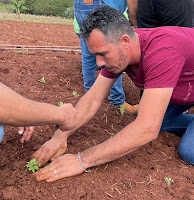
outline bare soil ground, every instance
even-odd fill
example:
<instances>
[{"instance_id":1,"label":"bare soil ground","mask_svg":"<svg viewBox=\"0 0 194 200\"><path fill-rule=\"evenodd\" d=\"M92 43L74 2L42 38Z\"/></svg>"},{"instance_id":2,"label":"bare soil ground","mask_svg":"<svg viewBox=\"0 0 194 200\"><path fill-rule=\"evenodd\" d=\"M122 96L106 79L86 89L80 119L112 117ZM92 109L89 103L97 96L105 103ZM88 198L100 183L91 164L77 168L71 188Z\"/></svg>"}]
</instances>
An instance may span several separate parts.
<instances>
[{"instance_id":1,"label":"bare soil ground","mask_svg":"<svg viewBox=\"0 0 194 200\"><path fill-rule=\"evenodd\" d=\"M184 163L179 156L177 150L180 138L170 133L160 133L159 137L154 141L144 146L131 154L110 163L92 168L91 173L87 173L74 177L66 178L53 183L37 182L32 174L28 172L25 166L31 155L45 142L52 137L55 127L51 126L37 127L31 141L22 147L19 141L20 137L17 133L17 128L6 126L4 139L0 147L0 199L5 200L11 199L16 200L75 200L79 199L84 200L104 200L108 199L127 200L131 199L140 200L194 200L194 168ZM40 50L26 51L18 49L14 51L10 50L0 51L0 71L1 81L19 93L31 99L45 102L49 102L56 105L59 101L70 102L74 104L78 101L79 97L73 96L72 92L76 90L81 97L84 94L81 67L81 56L79 53L46 51ZM77 35L73 32L73 27L69 25L45 24L29 22L7 21L0 21L0 44L31 45L79 46L79 41ZM68 143L68 152L76 153L101 142L107 139L116 133L136 118L127 114L121 115L118 109L110 105L107 99L95 118L69 138ZM139 95L138 89L133 85L128 77L124 74L123 86L126 94L126 99L129 103L134 104L138 103ZM173 184L167 185L163 179L168 176L174 180ZM46 83L39 82L43 75L45 77Z\"/></svg>"}]
</instances>

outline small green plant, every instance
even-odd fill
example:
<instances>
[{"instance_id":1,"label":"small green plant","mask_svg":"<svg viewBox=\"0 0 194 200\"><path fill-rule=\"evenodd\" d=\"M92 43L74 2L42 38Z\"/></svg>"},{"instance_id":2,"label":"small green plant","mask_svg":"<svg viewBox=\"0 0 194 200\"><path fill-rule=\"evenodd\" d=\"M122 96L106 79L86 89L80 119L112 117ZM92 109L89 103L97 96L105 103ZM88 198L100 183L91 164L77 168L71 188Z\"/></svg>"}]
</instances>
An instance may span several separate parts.
<instances>
[{"instance_id":1,"label":"small green plant","mask_svg":"<svg viewBox=\"0 0 194 200\"><path fill-rule=\"evenodd\" d=\"M39 164L37 165L36 159L34 159L30 160L28 163L27 161L27 165L25 165L28 169L28 170L33 172L33 173L38 170L39 170L39 168L41 164Z\"/></svg>"},{"instance_id":2,"label":"small green plant","mask_svg":"<svg viewBox=\"0 0 194 200\"><path fill-rule=\"evenodd\" d=\"M76 92L78 91L74 91L71 93L75 96L79 96L80 95Z\"/></svg>"},{"instance_id":3,"label":"small green plant","mask_svg":"<svg viewBox=\"0 0 194 200\"><path fill-rule=\"evenodd\" d=\"M123 115L125 112L125 106L123 105L121 105L119 109L120 109L120 113Z\"/></svg>"},{"instance_id":4,"label":"small green plant","mask_svg":"<svg viewBox=\"0 0 194 200\"><path fill-rule=\"evenodd\" d=\"M38 81L41 83L46 83L46 81L44 77L44 76Z\"/></svg>"},{"instance_id":5,"label":"small green plant","mask_svg":"<svg viewBox=\"0 0 194 200\"><path fill-rule=\"evenodd\" d=\"M173 182L174 184L174 180L173 179L169 177L165 177L164 179L165 183L167 183L168 186L172 184Z\"/></svg>"},{"instance_id":6,"label":"small green plant","mask_svg":"<svg viewBox=\"0 0 194 200\"><path fill-rule=\"evenodd\" d=\"M65 104L64 102L60 101L58 102L58 106L61 106Z\"/></svg>"}]
</instances>

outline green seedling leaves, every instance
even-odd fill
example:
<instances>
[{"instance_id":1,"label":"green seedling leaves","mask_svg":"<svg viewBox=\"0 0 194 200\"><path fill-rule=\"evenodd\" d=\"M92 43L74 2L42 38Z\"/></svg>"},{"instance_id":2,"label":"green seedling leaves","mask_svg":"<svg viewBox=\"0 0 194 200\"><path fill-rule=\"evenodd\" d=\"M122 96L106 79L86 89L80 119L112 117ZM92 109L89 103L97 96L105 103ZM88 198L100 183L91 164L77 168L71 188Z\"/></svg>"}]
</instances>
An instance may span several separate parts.
<instances>
[{"instance_id":1,"label":"green seedling leaves","mask_svg":"<svg viewBox=\"0 0 194 200\"><path fill-rule=\"evenodd\" d=\"M80 95L76 92L78 91L74 91L71 93L75 96L79 96Z\"/></svg>"},{"instance_id":2,"label":"green seedling leaves","mask_svg":"<svg viewBox=\"0 0 194 200\"><path fill-rule=\"evenodd\" d=\"M164 179L165 183L167 183L168 186L172 184L173 182L174 184L174 180L173 179L169 177L165 177Z\"/></svg>"},{"instance_id":3,"label":"green seedling leaves","mask_svg":"<svg viewBox=\"0 0 194 200\"><path fill-rule=\"evenodd\" d=\"M44 76L38 81L41 83L46 83L46 81L44 77Z\"/></svg>"},{"instance_id":4,"label":"green seedling leaves","mask_svg":"<svg viewBox=\"0 0 194 200\"><path fill-rule=\"evenodd\" d=\"M58 102L58 106L61 106L65 104L64 102L60 101Z\"/></svg>"},{"instance_id":5,"label":"green seedling leaves","mask_svg":"<svg viewBox=\"0 0 194 200\"><path fill-rule=\"evenodd\" d=\"M33 173L38 170L39 170L39 168L41 164L39 164L37 165L36 159L34 159L30 160L28 163L27 161L27 165L25 165L28 169L28 170L33 172Z\"/></svg>"},{"instance_id":6,"label":"green seedling leaves","mask_svg":"<svg viewBox=\"0 0 194 200\"><path fill-rule=\"evenodd\" d=\"M120 109L120 113L123 115L125 112L125 106L123 105L121 105L119 109Z\"/></svg>"}]
</instances>

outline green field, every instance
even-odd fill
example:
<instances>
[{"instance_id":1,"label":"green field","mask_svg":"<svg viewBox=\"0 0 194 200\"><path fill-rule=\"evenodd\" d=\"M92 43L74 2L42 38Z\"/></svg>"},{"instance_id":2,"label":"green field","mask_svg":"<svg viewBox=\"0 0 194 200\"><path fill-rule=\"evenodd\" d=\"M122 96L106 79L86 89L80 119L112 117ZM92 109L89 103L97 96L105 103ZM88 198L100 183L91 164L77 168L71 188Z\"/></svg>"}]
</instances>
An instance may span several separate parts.
<instances>
[{"instance_id":1,"label":"green field","mask_svg":"<svg viewBox=\"0 0 194 200\"><path fill-rule=\"evenodd\" d=\"M71 25L73 24L73 20L71 19L67 19L59 17L47 16L32 15L28 14L22 14L21 13L20 18L21 16L20 21L36 22L47 23L51 23L64 24ZM17 20L17 15L13 13L0 13L0 20Z\"/></svg>"}]
</instances>

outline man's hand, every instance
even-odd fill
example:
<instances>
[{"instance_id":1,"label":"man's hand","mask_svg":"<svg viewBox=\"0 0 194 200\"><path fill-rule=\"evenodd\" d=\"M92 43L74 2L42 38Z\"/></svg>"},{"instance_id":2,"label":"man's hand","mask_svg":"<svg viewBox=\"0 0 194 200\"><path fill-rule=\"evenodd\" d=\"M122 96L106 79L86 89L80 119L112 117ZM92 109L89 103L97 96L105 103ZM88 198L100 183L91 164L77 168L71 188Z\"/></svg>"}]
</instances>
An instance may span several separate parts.
<instances>
[{"instance_id":1,"label":"man's hand","mask_svg":"<svg viewBox=\"0 0 194 200\"><path fill-rule=\"evenodd\" d=\"M66 154L62 156L53 161L52 163L36 172L35 174L37 181L40 181L45 180L48 182L52 182L63 178L77 175L83 173L83 169L82 169L80 164L78 158L77 154Z\"/></svg>"},{"instance_id":2,"label":"man's hand","mask_svg":"<svg viewBox=\"0 0 194 200\"><path fill-rule=\"evenodd\" d=\"M73 104L68 103L66 104L65 104L61 106L60 105L60 109L62 109L65 114L65 119L62 123L61 121L61 124L57 124L62 131L65 131L70 130L76 127L77 123L77 110L71 105Z\"/></svg>"},{"instance_id":3,"label":"man's hand","mask_svg":"<svg viewBox=\"0 0 194 200\"><path fill-rule=\"evenodd\" d=\"M38 161L36 162L42 165L40 166L42 166L48 162L50 160L52 161L65 153L67 148L67 137L65 133L60 130L57 130L52 138L41 146L32 156L33 160L34 158Z\"/></svg>"},{"instance_id":4,"label":"man's hand","mask_svg":"<svg viewBox=\"0 0 194 200\"><path fill-rule=\"evenodd\" d=\"M24 142L28 142L30 139L34 131L34 127L32 126L28 126L30 127L19 127L18 134L22 135L22 139L21 137L20 141L23 145Z\"/></svg>"}]
</instances>

